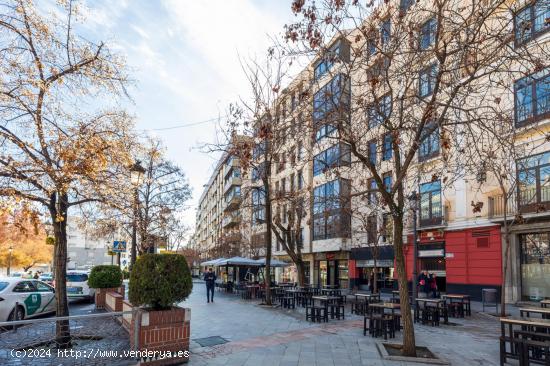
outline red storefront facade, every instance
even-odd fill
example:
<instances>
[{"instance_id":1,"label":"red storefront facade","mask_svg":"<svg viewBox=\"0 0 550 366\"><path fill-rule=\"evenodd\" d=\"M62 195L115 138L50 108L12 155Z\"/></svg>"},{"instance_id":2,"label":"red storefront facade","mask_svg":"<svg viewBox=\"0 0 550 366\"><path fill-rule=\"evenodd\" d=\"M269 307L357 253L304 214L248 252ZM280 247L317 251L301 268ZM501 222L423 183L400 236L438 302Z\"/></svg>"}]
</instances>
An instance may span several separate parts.
<instances>
[{"instance_id":1,"label":"red storefront facade","mask_svg":"<svg viewBox=\"0 0 550 366\"><path fill-rule=\"evenodd\" d=\"M499 225L451 231L440 230L431 230L419 231L418 256L418 271L425 269L437 275L438 285L442 291L449 293L461 293L470 294L473 299L480 299L482 288L493 288L500 290L502 282L502 239ZM405 249L407 277L411 282L413 269L413 256L412 235L409 235Z\"/></svg>"}]
</instances>

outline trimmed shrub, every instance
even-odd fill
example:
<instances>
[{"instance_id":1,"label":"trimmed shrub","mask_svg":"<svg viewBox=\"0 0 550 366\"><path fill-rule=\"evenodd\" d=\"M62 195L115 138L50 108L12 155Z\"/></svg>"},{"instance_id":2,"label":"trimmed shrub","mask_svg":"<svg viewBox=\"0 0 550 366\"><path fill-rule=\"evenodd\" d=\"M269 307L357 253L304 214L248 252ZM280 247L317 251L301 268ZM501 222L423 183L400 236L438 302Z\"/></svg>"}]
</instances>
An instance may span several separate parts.
<instances>
[{"instance_id":1,"label":"trimmed shrub","mask_svg":"<svg viewBox=\"0 0 550 366\"><path fill-rule=\"evenodd\" d=\"M116 265L99 265L92 268L88 281L88 285L92 288L113 288L120 287L122 283L122 273L120 267Z\"/></svg>"},{"instance_id":2,"label":"trimmed shrub","mask_svg":"<svg viewBox=\"0 0 550 366\"><path fill-rule=\"evenodd\" d=\"M123 279L129 279L130 277L130 271L129 273L128 269L124 268L122 271Z\"/></svg>"},{"instance_id":3,"label":"trimmed shrub","mask_svg":"<svg viewBox=\"0 0 550 366\"><path fill-rule=\"evenodd\" d=\"M174 304L183 301L188 297L192 290L192 280L189 268L186 260L184 256L177 254L143 254L136 261L130 273L129 290L129 300L135 306L146 306L158 310L170 308Z\"/></svg>"}]
</instances>

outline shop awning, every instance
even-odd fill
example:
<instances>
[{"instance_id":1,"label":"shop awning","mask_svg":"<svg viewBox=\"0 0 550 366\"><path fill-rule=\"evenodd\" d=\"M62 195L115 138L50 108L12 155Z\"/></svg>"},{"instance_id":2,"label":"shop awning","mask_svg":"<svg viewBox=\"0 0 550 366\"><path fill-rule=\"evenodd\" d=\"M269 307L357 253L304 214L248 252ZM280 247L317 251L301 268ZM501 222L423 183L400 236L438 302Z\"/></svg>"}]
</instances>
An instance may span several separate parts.
<instances>
[{"instance_id":1,"label":"shop awning","mask_svg":"<svg viewBox=\"0 0 550 366\"><path fill-rule=\"evenodd\" d=\"M259 266L259 264L255 260L248 258L240 257L236 256L238 257L234 257L217 262L215 265L218 266L232 265L239 266Z\"/></svg>"},{"instance_id":2,"label":"shop awning","mask_svg":"<svg viewBox=\"0 0 550 366\"><path fill-rule=\"evenodd\" d=\"M272 258L270 262L270 266L273 267L285 267L290 265L290 263L285 262ZM258 265L263 266L267 265L266 264L266 259L264 258L262 258L255 261Z\"/></svg>"},{"instance_id":3,"label":"shop awning","mask_svg":"<svg viewBox=\"0 0 550 366\"><path fill-rule=\"evenodd\" d=\"M222 261L227 259L225 258L222 257L222 258L215 259L203 262L199 265L204 266L215 266L217 262Z\"/></svg>"}]
</instances>

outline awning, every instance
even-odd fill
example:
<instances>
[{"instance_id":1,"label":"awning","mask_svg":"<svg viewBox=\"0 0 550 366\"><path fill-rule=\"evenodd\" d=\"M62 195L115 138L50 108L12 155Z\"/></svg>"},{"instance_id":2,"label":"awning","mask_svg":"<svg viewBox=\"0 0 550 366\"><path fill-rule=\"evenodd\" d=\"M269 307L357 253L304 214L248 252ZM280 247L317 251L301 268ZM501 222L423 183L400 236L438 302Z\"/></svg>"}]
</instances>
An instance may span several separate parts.
<instances>
[{"instance_id":1,"label":"awning","mask_svg":"<svg viewBox=\"0 0 550 366\"><path fill-rule=\"evenodd\" d=\"M226 258L222 258L215 259L203 262L199 265L204 266L214 266L220 261L226 260Z\"/></svg>"},{"instance_id":2,"label":"awning","mask_svg":"<svg viewBox=\"0 0 550 366\"><path fill-rule=\"evenodd\" d=\"M259 266L259 264L254 260L249 258L239 257L231 257L233 258L225 259L216 263L215 266L223 266L227 265L242 266Z\"/></svg>"},{"instance_id":3,"label":"awning","mask_svg":"<svg viewBox=\"0 0 550 366\"><path fill-rule=\"evenodd\" d=\"M290 263L285 262L272 258L270 262L270 266L273 267L285 267L290 265ZM267 265L266 264L266 259L264 258L262 258L255 261L258 265L263 266Z\"/></svg>"},{"instance_id":4,"label":"awning","mask_svg":"<svg viewBox=\"0 0 550 366\"><path fill-rule=\"evenodd\" d=\"M393 261L394 257L394 249L392 245L380 245L375 248L369 247L351 248L350 259L355 260L374 260L374 255L377 251L377 260L389 260Z\"/></svg>"}]
</instances>

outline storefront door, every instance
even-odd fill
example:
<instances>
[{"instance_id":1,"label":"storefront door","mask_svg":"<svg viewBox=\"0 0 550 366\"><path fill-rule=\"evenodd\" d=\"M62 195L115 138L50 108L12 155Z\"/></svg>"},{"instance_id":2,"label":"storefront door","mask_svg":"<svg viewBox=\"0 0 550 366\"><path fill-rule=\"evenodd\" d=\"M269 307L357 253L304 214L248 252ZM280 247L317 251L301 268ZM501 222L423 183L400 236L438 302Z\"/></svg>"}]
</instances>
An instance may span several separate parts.
<instances>
[{"instance_id":1,"label":"storefront door","mask_svg":"<svg viewBox=\"0 0 550 366\"><path fill-rule=\"evenodd\" d=\"M550 232L544 232L540 233L536 233L520 234L519 236L521 255L521 266L522 296L524 299L535 300L535 301L550 297Z\"/></svg>"}]
</instances>

